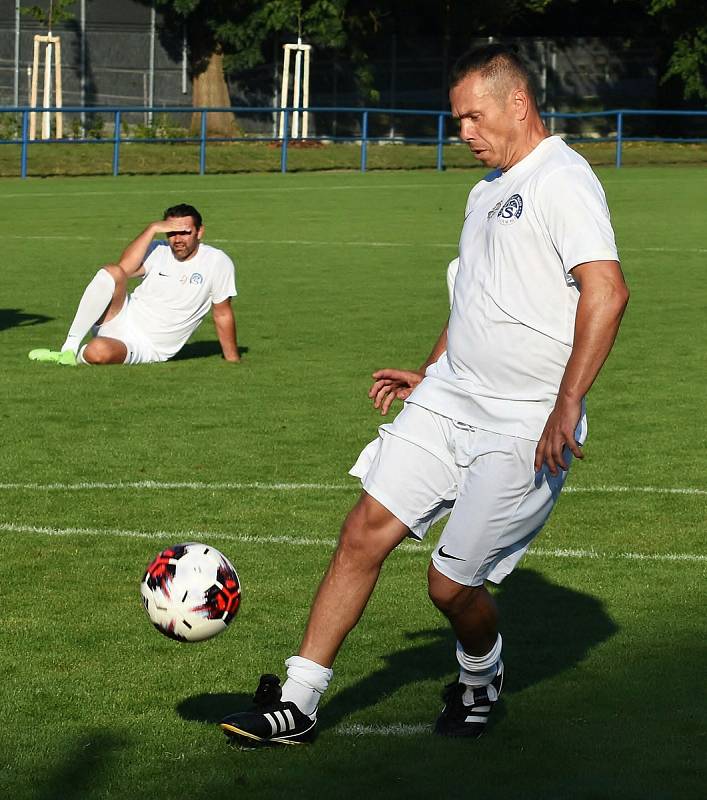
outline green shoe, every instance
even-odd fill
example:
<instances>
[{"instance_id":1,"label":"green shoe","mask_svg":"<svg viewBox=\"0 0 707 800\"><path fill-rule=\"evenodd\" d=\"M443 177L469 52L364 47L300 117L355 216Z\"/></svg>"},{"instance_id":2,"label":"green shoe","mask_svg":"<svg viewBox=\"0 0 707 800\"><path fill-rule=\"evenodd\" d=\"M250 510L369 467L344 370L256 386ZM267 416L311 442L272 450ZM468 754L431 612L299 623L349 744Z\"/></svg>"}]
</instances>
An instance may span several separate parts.
<instances>
[{"instance_id":1,"label":"green shoe","mask_svg":"<svg viewBox=\"0 0 707 800\"><path fill-rule=\"evenodd\" d=\"M62 365L75 366L77 365L75 353L71 350L63 351L53 351L45 348L41 348L30 351L28 355L29 359L35 361L54 363Z\"/></svg>"},{"instance_id":2,"label":"green shoe","mask_svg":"<svg viewBox=\"0 0 707 800\"><path fill-rule=\"evenodd\" d=\"M60 365L69 366L77 366L76 355L74 351L70 350L65 350L59 354L59 357L56 362Z\"/></svg>"},{"instance_id":3,"label":"green shoe","mask_svg":"<svg viewBox=\"0 0 707 800\"><path fill-rule=\"evenodd\" d=\"M62 353L58 351L54 351L44 348L31 350L28 355L29 359L35 361L50 362L57 363Z\"/></svg>"}]
</instances>

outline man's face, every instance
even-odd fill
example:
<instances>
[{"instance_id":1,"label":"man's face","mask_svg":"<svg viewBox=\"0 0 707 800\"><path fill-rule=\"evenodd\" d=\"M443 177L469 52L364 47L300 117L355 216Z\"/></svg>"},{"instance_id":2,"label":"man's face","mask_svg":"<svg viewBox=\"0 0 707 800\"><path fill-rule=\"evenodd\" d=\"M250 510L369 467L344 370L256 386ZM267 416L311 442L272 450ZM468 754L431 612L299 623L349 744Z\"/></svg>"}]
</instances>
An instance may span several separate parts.
<instances>
[{"instance_id":1,"label":"man's face","mask_svg":"<svg viewBox=\"0 0 707 800\"><path fill-rule=\"evenodd\" d=\"M491 82L478 73L472 73L450 90L450 102L453 116L460 120L460 136L468 145L473 154L485 167L508 169L512 164L517 132L516 108L512 99L512 93L502 99L492 93Z\"/></svg>"},{"instance_id":2,"label":"man's face","mask_svg":"<svg viewBox=\"0 0 707 800\"><path fill-rule=\"evenodd\" d=\"M203 226L197 229L194 220L188 216L186 217L169 217L165 222L169 224L170 228L166 235L171 250L175 258L179 261L185 261L191 258L196 252L203 234Z\"/></svg>"}]
</instances>

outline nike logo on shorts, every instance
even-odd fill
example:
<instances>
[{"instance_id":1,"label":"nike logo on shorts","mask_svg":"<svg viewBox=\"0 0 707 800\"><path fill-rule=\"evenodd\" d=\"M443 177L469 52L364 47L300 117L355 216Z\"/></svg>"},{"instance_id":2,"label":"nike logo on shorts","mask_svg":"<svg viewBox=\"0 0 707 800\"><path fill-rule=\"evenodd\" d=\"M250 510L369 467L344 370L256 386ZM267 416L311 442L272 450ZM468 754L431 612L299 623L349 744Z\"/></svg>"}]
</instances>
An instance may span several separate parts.
<instances>
[{"instance_id":1,"label":"nike logo on shorts","mask_svg":"<svg viewBox=\"0 0 707 800\"><path fill-rule=\"evenodd\" d=\"M441 546L438 550L438 555L444 558L462 561L467 560L444 552L444 546Z\"/></svg>"},{"instance_id":2,"label":"nike logo on shorts","mask_svg":"<svg viewBox=\"0 0 707 800\"><path fill-rule=\"evenodd\" d=\"M168 275L164 273L158 272L159 275L164 277L168 277Z\"/></svg>"}]
</instances>

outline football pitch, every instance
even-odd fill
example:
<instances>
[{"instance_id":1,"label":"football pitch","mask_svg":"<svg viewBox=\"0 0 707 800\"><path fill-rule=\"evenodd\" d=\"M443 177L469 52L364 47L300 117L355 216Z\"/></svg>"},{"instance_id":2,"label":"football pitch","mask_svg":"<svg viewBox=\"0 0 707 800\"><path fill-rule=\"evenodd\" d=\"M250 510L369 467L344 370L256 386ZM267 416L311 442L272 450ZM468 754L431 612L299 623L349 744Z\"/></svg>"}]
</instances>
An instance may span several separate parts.
<instances>
[{"instance_id":1,"label":"football pitch","mask_svg":"<svg viewBox=\"0 0 707 800\"><path fill-rule=\"evenodd\" d=\"M454 677L453 635L426 597L425 571L438 526L424 544L405 544L389 558L367 612L340 652L314 746L244 751L230 747L214 722L248 704L261 672L283 673L283 659L295 652L314 590L331 554L340 522L359 492L347 470L381 423L366 397L372 370L385 366L415 367L426 358L447 316L445 266L454 255L467 192L482 171L3 180L0 203L5 223L0 331L3 377L0 537L2 723L0 727L1 798L349 798L699 798L706 792L705 604L707 488L704 427L707 325L705 216L707 173L692 166L601 171L632 296L618 342L588 401L590 430L584 462L575 464L558 507L521 567L498 589L507 682L486 736L477 741L444 740L431 734L443 685ZM163 365L73 369L29 362L30 348L60 345L84 286L100 264L116 260L125 244L166 206L191 202L204 214L207 240L236 260L239 297L234 303L244 362L235 366L222 361L212 322L207 319L179 358ZM165 545L206 540L236 564L244 587L242 610L229 630L209 642L185 646L157 634L142 609L138 585L147 562Z\"/></svg>"}]
</instances>

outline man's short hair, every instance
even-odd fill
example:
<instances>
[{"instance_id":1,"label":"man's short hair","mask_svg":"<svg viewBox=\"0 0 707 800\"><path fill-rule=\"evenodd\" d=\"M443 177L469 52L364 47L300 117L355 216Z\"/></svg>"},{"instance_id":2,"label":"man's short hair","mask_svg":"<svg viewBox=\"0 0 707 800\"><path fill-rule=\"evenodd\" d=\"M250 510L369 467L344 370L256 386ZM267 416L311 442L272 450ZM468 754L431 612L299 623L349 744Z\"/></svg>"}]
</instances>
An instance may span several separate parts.
<instances>
[{"instance_id":1,"label":"man's short hair","mask_svg":"<svg viewBox=\"0 0 707 800\"><path fill-rule=\"evenodd\" d=\"M202 216L196 208L188 204L179 204L168 208L164 211L163 220L173 217L191 217L197 229L202 228Z\"/></svg>"},{"instance_id":2,"label":"man's short hair","mask_svg":"<svg viewBox=\"0 0 707 800\"><path fill-rule=\"evenodd\" d=\"M450 72L449 79L449 85L450 91L472 73L478 72L494 86L493 92L500 100L507 87L509 81L520 82L528 92L533 103L537 104L533 77L514 49L506 45L500 44L491 44L469 49L456 61Z\"/></svg>"}]
</instances>

